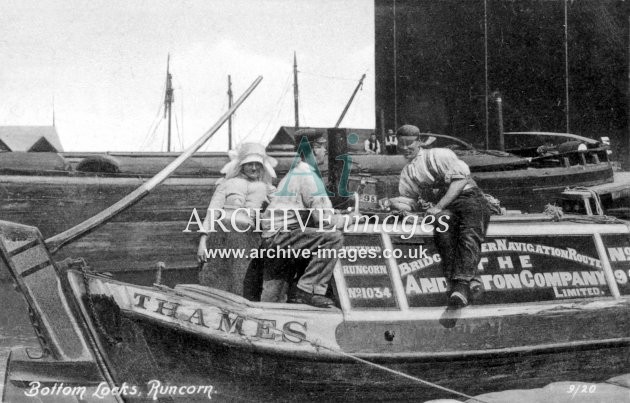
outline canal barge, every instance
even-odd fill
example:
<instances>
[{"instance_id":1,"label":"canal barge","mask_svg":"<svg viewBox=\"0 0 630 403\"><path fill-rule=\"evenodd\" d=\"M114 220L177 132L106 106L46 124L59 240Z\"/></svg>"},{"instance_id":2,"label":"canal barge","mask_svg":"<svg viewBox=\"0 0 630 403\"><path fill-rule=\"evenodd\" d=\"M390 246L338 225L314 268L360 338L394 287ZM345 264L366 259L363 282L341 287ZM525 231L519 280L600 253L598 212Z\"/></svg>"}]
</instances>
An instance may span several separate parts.
<instances>
[{"instance_id":1,"label":"canal barge","mask_svg":"<svg viewBox=\"0 0 630 403\"><path fill-rule=\"evenodd\" d=\"M630 231L627 222L603 216L570 216L508 215L493 217L483 246L479 270L483 293L472 306L459 309L446 306L448 287L433 240L433 228L420 216L405 216L399 225L393 212L373 216L382 220L344 229L345 247L339 250L330 290L336 306L324 309L298 304L253 302L223 290L192 284L143 286L106 275L95 262L63 258L59 249L111 221L151 192L201 146L229 116L230 110L215 126L170 165L120 201L77 226L45 240L38 228L0 220L0 268L7 271L26 301L42 352L19 349L12 351L5 374L4 401L42 401L48 395L56 401L127 401L232 399L304 401L325 400L414 400L449 395L467 396L491 390L539 385L562 379L600 380L630 370ZM120 271L134 270L121 259ZM366 193L355 197L355 211ZM341 138L329 131L330 144ZM122 252L134 254L133 246ZM175 247L162 250L167 255Z\"/></svg>"},{"instance_id":2,"label":"canal barge","mask_svg":"<svg viewBox=\"0 0 630 403\"><path fill-rule=\"evenodd\" d=\"M297 304L253 302L222 290L192 284L140 286L92 272L83 261L55 262L37 228L4 222L0 223L2 260L28 302L33 322L42 346L41 357L17 350L10 356L5 387L5 401L20 401L31 383L84 385L89 388L136 386L136 393L109 397L138 402L147 397L154 379L165 385L213 385L217 398L237 397L259 401L366 400L410 400L473 395L494 390L537 387L558 380L600 381L630 370L630 231L627 222L595 216L566 216L557 222L547 216L493 216L482 250L480 277L485 292L470 306L459 310L447 307L447 286L429 227L413 232L373 224L345 231L345 254L339 258L331 287L336 306L326 309Z\"/></svg>"},{"instance_id":3,"label":"canal barge","mask_svg":"<svg viewBox=\"0 0 630 403\"><path fill-rule=\"evenodd\" d=\"M150 179L155 174L177 158L177 153L22 153L0 152L0 212L3 219L38 227L46 238L66 230L103 210ZM193 156L178 168L166 181L143 200L108 223L101 229L70 245L60 252L64 257L83 256L98 270L114 272L123 267L132 268L141 277L155 269L154 249L169 251L159 258L170 271L184 272L195 267L195 242L181 232L194 209L204 212L221 175L220 170L229 160L227 153L201 153ZM512 149L510 153L474 149L470 144L450 136L432 134L436 139L432 146L449 147L470 166L473 177L482 189L500 200L503 207L528 212L540 212L567 187L581 187L609 183L614 179L606 145L592 139L580 138L587 150L570 149L534 158L530 148ZM332 191L339 180L341 167L335 157L345 153L350 157L350 191L361 181L367 181L370 194L365 201L368 209L376 209L378 199L397 195L399 175L407 161L401 148L399 155L367 155L361 152L363 141L370 132L366 130L317 128L304 130L319 130L341 141L320 169ZM269 152L278 162L276 169L279 178L283 177L296 158L291 137L281 130L269 147ZM574 137L554 136L555 143L575 141ZM334 164L337 169L327 169Z\"/></svg>"}]
</instances>

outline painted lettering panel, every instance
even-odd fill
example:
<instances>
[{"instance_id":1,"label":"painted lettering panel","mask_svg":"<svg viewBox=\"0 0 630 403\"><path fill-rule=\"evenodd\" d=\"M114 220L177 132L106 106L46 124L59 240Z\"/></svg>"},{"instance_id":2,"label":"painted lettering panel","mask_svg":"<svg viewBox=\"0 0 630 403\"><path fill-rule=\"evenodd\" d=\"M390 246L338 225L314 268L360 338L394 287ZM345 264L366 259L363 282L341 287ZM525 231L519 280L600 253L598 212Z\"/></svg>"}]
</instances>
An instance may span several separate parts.
<instances>
[{"instance_id":1,"label":"painted lettering panel","mask_svg":"<svg viewBox=\"0 0 630 403\"><path fill-rule=\"evenodd\" d=\"M383 250L380 235L352 235L346 234L344 242L344 253L340 255L341 268L346 284L346 289L352 308L364 309L377 308L394 308L398 306L390 275L390 269L383 255Z\"/></svg>"},{"instance_id":2,"label":"painted lettering panel","mask_svg":"<svg viewBox=\"0 0 630 403\"><path fill-rule=\"evenodd\" d=\"M497 304L609 296L610 294L592 236L521 236L489 238L482 244L481 259L478 266L479 279L485 292L473 303L478 304ZM394 247L403 250L403 257L397 260L405 291L410 307L435 306L445 305L449 285L443 274L440 256L432 239L424 238L425 255L420 258L409 258L410 251L419 246L408 242L398 242L394 239Z\"/></svg>"},{"instance_id":3,"label":"painted lettering panel","mask_svg":"<svg viewBox=\"0 0 630 403\"><path fill-rule=\"evenodd\" d=\"M616 281L621 295L630 295L630 237L625 234L611 234L609 235L602 235L602 239L604 243L607 253L613 272Z\"/></svg>"}]
</instances>

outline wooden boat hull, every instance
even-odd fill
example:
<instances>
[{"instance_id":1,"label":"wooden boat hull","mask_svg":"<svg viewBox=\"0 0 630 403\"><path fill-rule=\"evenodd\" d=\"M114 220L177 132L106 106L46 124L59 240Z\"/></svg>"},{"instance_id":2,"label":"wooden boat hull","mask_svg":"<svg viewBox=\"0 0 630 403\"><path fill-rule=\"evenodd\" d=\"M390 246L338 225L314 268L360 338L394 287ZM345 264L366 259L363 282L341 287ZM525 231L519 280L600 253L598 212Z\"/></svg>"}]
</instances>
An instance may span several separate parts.
<instances>
[{"instance_id":1,"label":"wooden boat hull","mask_svg":"<svg viewBox=\"0 0 630 403\"><path fill-rule=\"evenodd\" d=\"M232 396L255 401L381 401L413 401L458 396L406 378L351 361L306 361L300 358L287 357L217 344L210 344L204 339L176 330L166 330L161 326L140 322L140 327L157 365L157 379L168 379L174 385L193 378L201 384L213 383L219 395ZM372 360L390 369L422 379L471 396L506 389L523 389L540 387L554 381L579 380L586 382L598 382L630 370L630 348L627 343L616 345L561 349L525 354L501 354L482 356L427 358L394 363L390 360ZM182 361L190 363L178 374Z\"/></svg>"},{"instance_id":2,"label":"wooden boat hull","mask_svg":"<svg viewBox=\"0 0 630 403\"><path fill-rule=\"evenodd\" d=\"M607 164L594 165L562 168L558 167L545 169L527 169L485 172L473 172L472 176L481 189L485 192L499 199L503 207L533 213L542 212L547 204L554 202L567 187L587 187L614 182L612 167ZM383 175L374 171L371 176L381 181L385 193L396 194L398 190L399 174Z\"/></svg>"},{"instance_id":3,"label":"wooden boat hull","mask_svg":"<svg viewBox=\"0 0 630 403\"><path fill-rule=\"evenodd\" d=\"M102 345L115 373L119 370L120 382L129 381L130 374L134 374L133 381L141 385L158 378L164 383L177 384L194 381L200 384L213 384L219 396L231 396L258 401L311 401L320 400L368 401L379 400L409 401L449 396L448 392L400 375L404 374L470 395L504 389L539 387L553 381L577 379L589 382L601 381L630 370L630 338L617 336L630 334L630 311L628 303L595 310L575 305L535 315L458 318L458 314L444 309L440 320L340 322L336 312L312 312L320 323L333 323L335 343L324 339L325 330L316 336L310 334L312 321L305 320L305 336L316 343L302 350L284 350L264 344L245 329L243 337L223 323L224 338L222 342L206 332L186 329L176 320L162 320L136 309L130 311L129 306L110 306L118 297L101 294L92 296L101 310L96 313L108 336L118 340L115 345L101 338ZM186 310L185 303L169 293L158 297L155 291L146 290L145 308L153 314L159 305L150 305L150 298L167 301L166 308L181 302L180 309ZM391 343L383 338L384 332L395 330L396 336ZM118 292L115 283L93 287ZM267 322L275 320L272 310L262 314ZM216 325L207 314L205 324L212 330ZM375 367L359 361L355 357L380 365ZM318 342L333 349L324 348L318 353ZM237 309L244 319L249 316L242 310ZM252 344L239 342L248 337ZM112 317L112 312L119 312L120 317ZM134 295L144 292L134 288ZM231 312L224 305L223 312Z\"/></svg>"},{"instance_id":4,"label":"wooden boat hull","mask_svg":"<svg viewBox=\"0 0 630 403\"><path fill-rule=\"evenodd\" d=\"M135 206L98 230L61 250L60 257L83 256L99 271L116 272L125 266L126 272L134 271L142 283L149 284L154 280L156 263L155 250L167 251L160 259L170 269L191 269L195 267L196 237L182 232L195 209L203 216L220 175L219 170L226 159L225 154L215 153L194 158L180 176L168 179L163 185ZM37 226L46 237L62 232L105 209L142 184L148 174L167 164L174 156L129 156L117 157L122 167L141 169L139 174L88 176L55 171L40 172L33 175L5 172L0 175L0 212L3 219ZM482 189L498 198L504 207L538 213L568 186L588 186L613 181L611 165L603 162L567 167L552 167L544 169L518 169L473 172L473 176ZM353 155L353 174L364 174L380 181L376 189L378 197L397 194L399 173L406 162L402 156L379 156ZM293 153L278 153L280 177L286 172L292 161ZM82 154L72 158L80 159L93 158Z\"/></svg>"},{"instance_id":5,"label":"wooden boat hull","mask_svg":"<svg viewBox=\"0 0 630 403\"><path fill-rule=\"evenodd\" d=\"M573 379L600 381L630 370L630 239L625 222L599 224L596 219L556 222L530 216L494 221L482 246L481 279L485 292L472 306L461 309L445 308L444 280L427 231L405 240L404 233L374 228L345 232L345 250L368 250L395 245L402 251L425 249L428 257L413 257L407 253L397 259L340 257L334 274L339 306L325 309L296 304L251 302L228 292L197 285L143 287L87 272L83 262L54 263L37 229L0 221L0 250L3 262L28 301L44 355L11 360L7 380L14 391L54 367L59 379L76 379L82 372L90 386L104 381L111 386L128 384L140 386L146 397L152 380L171 385L211 385L227 400L245 396L254 400L408 400L453 396L446 388L468 395L502 389L540 386L552 381Z\"/></svg>"},{"instance_id":6,"label":"wooden boat hull","mask_svg":"<svg viewBox=\"0 0 630 403\"><path fill-rule=\"evenodd\" d=\"M128 270L138 272L143 283L150 284L155 277L154 270L158 260L163 261L169 269L183 269L196 267L195 254L197 237L182 232L195 207L203 217L216 183L216 178L175 178L166 180L165 184L128 211L120 215L100 229L61 250L58 259L81 255L101 271L115 272L124 267ZM0 176L1 197L0 214L3 219L39 227L46 238L66 230L112 205L144 182L142 178L63 177L55 176L18 176ZM156 259L156 249L164 252ZM6 272L0 272L0 276L6 277Z\"/></svg>"}]
</instances>

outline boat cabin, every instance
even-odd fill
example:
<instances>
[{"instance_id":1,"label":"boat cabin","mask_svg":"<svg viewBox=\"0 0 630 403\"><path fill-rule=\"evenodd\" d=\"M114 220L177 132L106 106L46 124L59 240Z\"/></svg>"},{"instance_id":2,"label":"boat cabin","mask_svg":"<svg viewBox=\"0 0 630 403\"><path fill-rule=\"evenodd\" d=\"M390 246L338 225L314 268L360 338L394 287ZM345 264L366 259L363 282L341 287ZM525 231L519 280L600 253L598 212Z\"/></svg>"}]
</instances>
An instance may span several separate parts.
<instances>
[{"instance_id":1,"label":"boat cabin","mask_svg":"<svg viewBox=\"0 0 630 403\"><path fill-rule=\"evenodd\" d=\"M484 292L468 310L483 309L488 306L534 303L556 303L561 300L615 298L629 294L630 242L627 222L618 221L614 224L598 224L596 220L575 216L555 223L551 217L540 215L519 215L515 216L494 216L482 248L482 256L478 269ZM412 312L422 308L444 307L448 288L440 264L440 258L430 232L412 234L389 227L371 226L364 231L345 232L344 256L340 258L334 278L336 283L340 305L344 312L385 311L390 315L396 312Z\"/></svg>"}]
</instances>

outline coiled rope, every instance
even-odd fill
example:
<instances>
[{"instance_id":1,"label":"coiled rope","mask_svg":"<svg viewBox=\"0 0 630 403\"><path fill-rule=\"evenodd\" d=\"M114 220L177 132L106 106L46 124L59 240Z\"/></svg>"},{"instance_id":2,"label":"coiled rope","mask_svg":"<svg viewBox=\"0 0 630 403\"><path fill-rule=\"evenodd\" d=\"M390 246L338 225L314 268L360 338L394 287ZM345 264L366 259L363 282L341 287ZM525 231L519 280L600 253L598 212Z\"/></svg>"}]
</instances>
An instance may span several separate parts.
<instances>
[{"instance_id":1,"label":"coiled rope","mask_svg":"<svg viewBox=\"0 0 630 403\"><path fill-rule=\"evenodd\" d=\"M564 190L566 191L575 191L586 192L590 194L595 203L596 214L599 215L604 215L604 211L603 211L601 199L598 193L595 191L591 189L584 187L568 187Z\"/></svg>"}]
</instances>

